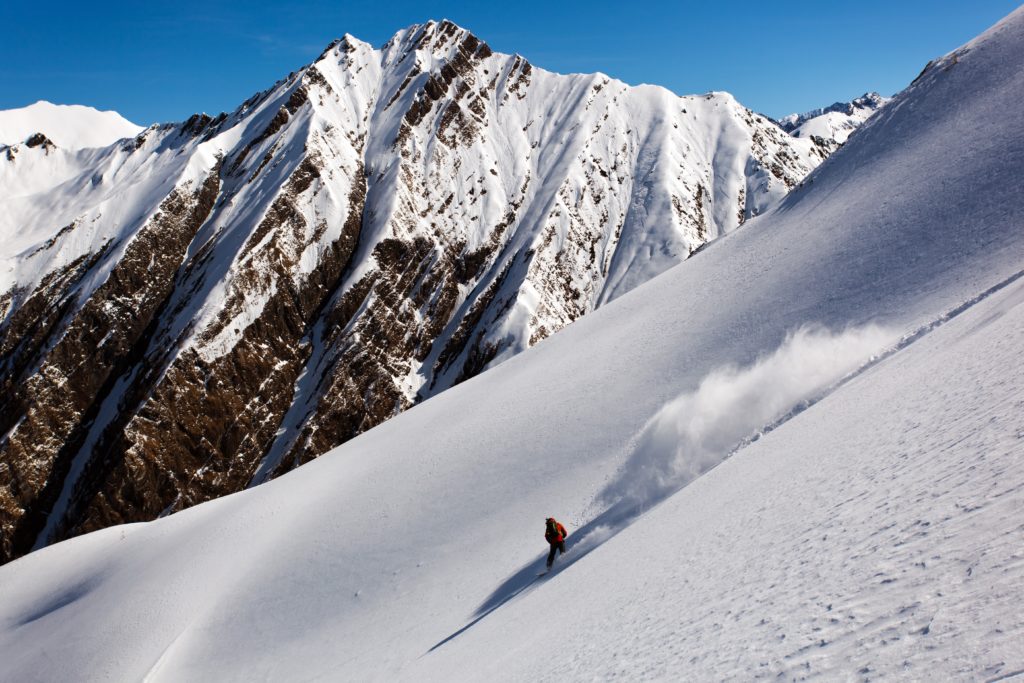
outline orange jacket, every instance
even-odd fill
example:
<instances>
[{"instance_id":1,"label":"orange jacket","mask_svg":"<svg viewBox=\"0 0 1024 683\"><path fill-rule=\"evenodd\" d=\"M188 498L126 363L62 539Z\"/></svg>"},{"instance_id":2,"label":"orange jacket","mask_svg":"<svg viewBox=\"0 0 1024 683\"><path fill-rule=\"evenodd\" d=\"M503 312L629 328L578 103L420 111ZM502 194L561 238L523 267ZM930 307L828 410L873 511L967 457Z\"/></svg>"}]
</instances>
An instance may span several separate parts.
<instances>
[{"instance_id":1,"label":"orange jacket","mask_svg":"<svg viewBox=\"0 0 1024 683\"><path fill-rule=\"evenodd\" d=\"M545 526L545 539L551 544L556 544L563 541L567 536L567 532L564 526L552 518L555 528L554 533L548 529L547 522Z\"/></svg>"}]
</instances>

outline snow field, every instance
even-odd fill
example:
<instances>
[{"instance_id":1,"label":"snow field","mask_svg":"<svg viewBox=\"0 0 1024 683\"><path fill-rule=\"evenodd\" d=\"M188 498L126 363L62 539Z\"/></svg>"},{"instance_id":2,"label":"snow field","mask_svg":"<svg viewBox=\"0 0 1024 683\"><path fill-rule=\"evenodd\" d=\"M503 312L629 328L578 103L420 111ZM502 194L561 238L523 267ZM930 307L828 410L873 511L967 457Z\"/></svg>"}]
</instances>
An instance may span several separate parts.
<instances>
[{"instance_id":1,"label":"snow field","mask_svg":"<svg viewBox=\"0 0 1024 683\"><path fill-rule=\"evenodd\" d=\"M729 366L715 369L702 380L697 390L674 399L658 412L644 429L629 460L616 480L605 489L601 496L609 505L622 504L631 507L648 507L720 463L735 447L803 402L810 400L829 386L860 367L895 342L897 334L873 326L856 328L833 334L827 330L804 326L789 334L778 349L745 368Z\"/></svg>"},{"instance_id":2,"label":"snow field","mask_svg":"<svg viewBox=\"0 0 1024 683\"><path fill-rule=\"evenodd\" d=\"M1019 360L1024 319L1019 278L1024 263L1024 10L941 61L874 118L774 212L749 223L527 352L422 404L276 481L148 524L97 533L41 550L0 569L0 656L16 680L451 680L453 678L997 678L1024 668L1020 617L1023 372ZM673 429L702 445L701 433L670 420L673 399L705 406L723 435L742 438L756 424L732 420L746 411L767 420L825 389L875 351L875 343L912 334L987 291L994 292L739 451L622 530L595 525L591 549L575 546L558 566L560 570L536 582L546 549L542 539L543 518L553 514L570 527L570 541L608 509L602 491L629 492L615 485L653 419L653 452L668 453L668 476L638 490L661 492L694 474L661 445ZM786 361L805 327L886 332L850 336L853 353L835 353L830 372L796 385L784 400L745 400L744 377L791 377ZM825 349L847 348L846 335L819 335Z\"/></svg>"},{"instance_id":3,"label":"snow field","mask_svg":"<svg viewBox=\"0 0 1024 683\"><path fill-rule=\"evenodd\" d=\"M768 678L993 680L1024 671L1024 619L1020 615L1019 588L1024 578L1024 434L1018 415L1024 407L1024 370L1016 359L1024 332L1024 284L1018 281L851 381L666 500L591 555L451 641L409 670L410 679L442 680L466 670L503 680L652 679L679 678L741 680ZM557 656L537 657L552 643L558 643Z\"/></svg>"}]
</instances>

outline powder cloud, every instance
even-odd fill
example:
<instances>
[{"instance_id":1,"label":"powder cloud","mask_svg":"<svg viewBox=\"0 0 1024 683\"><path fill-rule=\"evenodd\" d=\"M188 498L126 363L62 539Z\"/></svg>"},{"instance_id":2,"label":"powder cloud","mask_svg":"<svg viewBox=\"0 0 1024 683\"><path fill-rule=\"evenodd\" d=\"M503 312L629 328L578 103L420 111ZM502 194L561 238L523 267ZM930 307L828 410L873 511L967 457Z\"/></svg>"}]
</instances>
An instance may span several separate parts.
<instances>
[{"instance_id":1,"label":"powder cloud","mask_svg":"<svg viewBox=\"0 0 1024 683\"><path fill-rule=\"evenodd\" d=\"M601 494L600 500L631 516L658 502L720 463L745 441L757 436L763 429L804 405L821 397L831 387L866 364L876 355L899 340L895 332L873 325L851 328L836 333L819 326L808 325L791 332L776 350L745 367L729 366L719 368L706 375L695 391L681 395L663 407L646 425L635 440L634 450L617 477Z\"/></svg>"}]
</instances>

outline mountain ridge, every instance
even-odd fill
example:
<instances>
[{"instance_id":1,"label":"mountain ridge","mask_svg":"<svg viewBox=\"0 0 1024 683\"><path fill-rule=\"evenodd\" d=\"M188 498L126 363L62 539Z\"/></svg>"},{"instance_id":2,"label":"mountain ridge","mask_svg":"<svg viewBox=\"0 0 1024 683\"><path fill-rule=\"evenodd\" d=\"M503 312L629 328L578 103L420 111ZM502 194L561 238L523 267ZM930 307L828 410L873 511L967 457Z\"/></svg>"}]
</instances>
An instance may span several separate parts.
<instances>
[{"instance_id":1,"label":"mountain ridge","mask_svg":"<svg viewBox=\"0 0 1024 683\"><path fill-rule=\"evenodd\" d=\"M1021 108L1014 106L1024 87L1024 10L1017 11L983 36L935 63L778 206L531 349L348 441L330 454L264 485L148 523L112 528L54 545L0 568L0 649L15 677L180 679L349 677L417 680L474 674L521 678L879 676L1001 677L1021 669L1019 512L1024 496L1017 399L1024 380L1018 359L1024 315L1021 173L1024 157ZM757 370L784 359L768 376L791 380L824 368L839 381L851 359L792 343L809 324L826 343L874 326L906 344L820 399L811 385L772 410L790 418L767 434L759 424L742 424L746 445L731 456L736 426L779 393ZM535 577L544 564L543 517L554 516L569 526L571 546L547 580ZM654 483L624 529L608 488L637 481ZM661 426L696 435L707 459L695 463L658 435ZM870 363L871 344L859 345L855 361ZM557 640L568 654L553 659L545 648Z\"/></svg>"},{"instance_id":2,"label":"mountain ridge","mask_svg":"<svg viewBox=\"0 0 1024 683\"><path fill-rule=\"evenodd\" d=\"M101 111L85 105L57 105L44 100L40 100L24 107L0 111L0 146L14 147L23 143L32 147L31 135L41 135L53 145L74 150L86 148L105 147L121 139L134 137L144 128L129 121L116 111L110 110Z\"/></svg>"},{"instance_id":3,"label":"mountain ridge","mask_svg":"<svg viewBox=\"0 0 1024 683\"><path fill-rule=\"evenodd\" d=\"M829 149L834 149L845 143L849 136L890 101L892 97L883 97L876 92L871 91L848 102L836 102L826 107L816 109L800 114L791 114L776 120L781 128L795 137L801 137L819 140L821 145Z\"/></svg>"},{"instance_id":4,"label":"mountain ridge","mask_svg":"<svg viewBox=\"0 0 1024 683\"><path fill-rule=\"evenodd\" d=\"M772 207L828 154L816 142L792 138L724 93L679 98L659 86L632 87L599 75L560 76L535 67L519 56L493 53L484 42L449 21L404 28L378 50L350 36L331 44L316 61L248 99L231 114L195 115L178 124L157 124L108 148L89 150L19 148L0 161L0 233L11 236L0 255L0 385L5 391L0 452L11 467L0 473L0 515L6 559L61 538L119 523L146 520L265 481L287 471L423 400L512 356L685 259L696 248Z\"/></svg>"}]
</instances>

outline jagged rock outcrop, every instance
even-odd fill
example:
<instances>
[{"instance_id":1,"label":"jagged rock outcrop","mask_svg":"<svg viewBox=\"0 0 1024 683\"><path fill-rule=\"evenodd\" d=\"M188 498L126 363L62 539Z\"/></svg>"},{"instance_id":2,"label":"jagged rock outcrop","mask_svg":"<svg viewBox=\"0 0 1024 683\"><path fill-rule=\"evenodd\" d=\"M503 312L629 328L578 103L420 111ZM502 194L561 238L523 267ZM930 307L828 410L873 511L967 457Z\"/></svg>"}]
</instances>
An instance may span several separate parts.
<instances>
[{"instance_id":1,"label":"jagged rock outcrop","mask_svg":"<svg viewBox=\"0 0 1024 683\"><path fill-rule=\"evenodd\" d=\"M330 45L315 62L245 102L234 113L157 126L105 149L67 150L17 145L0 162L0 228L6 239L0 271L0 532L0 561L62 538L117 523L154 518L277 476L420 401L509 357L686 258L694 249L773 205L828 154L812 141L795 138L722 92L682 98L656 87L630 87L600 74L563 76L541 70L518 56L494 54L484 42L448 21L404 29L379 50L348 36Z\"/></svg>"}]
</instances>

